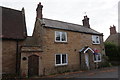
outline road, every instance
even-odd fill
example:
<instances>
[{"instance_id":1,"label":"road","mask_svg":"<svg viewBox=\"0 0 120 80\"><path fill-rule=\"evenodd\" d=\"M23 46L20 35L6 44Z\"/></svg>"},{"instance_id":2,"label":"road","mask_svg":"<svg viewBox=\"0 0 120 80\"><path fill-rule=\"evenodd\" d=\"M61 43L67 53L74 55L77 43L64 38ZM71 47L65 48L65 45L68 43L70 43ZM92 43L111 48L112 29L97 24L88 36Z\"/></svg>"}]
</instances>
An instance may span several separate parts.
<instances>
[{"instance_id":1,"label":"road","mask_svg":"<svg viewBox=\"0 0 120 80\"><path fill-rule=\"evenodd\" d=\"M69 73L62 74L50 76L47 77L50 78L118 78L118 67L107 67L109 68L98 69L86 71L81 71Z\"/></svg>"}]
</instances>

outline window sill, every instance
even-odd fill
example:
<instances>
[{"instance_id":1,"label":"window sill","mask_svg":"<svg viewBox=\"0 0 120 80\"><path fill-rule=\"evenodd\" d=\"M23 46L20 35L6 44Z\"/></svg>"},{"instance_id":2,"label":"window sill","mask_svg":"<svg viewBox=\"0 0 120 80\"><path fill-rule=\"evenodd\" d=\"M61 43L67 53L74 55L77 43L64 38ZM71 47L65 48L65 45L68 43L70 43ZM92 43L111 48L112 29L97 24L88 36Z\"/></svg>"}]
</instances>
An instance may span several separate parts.
<instances>
[{"instance_id":1,"label":"window sill","mask_svg":"<svg viewBox=\"0 0 120 80\"><path fill-rule=\"evenodd\" d=\"M62 42L56 41L53 43L64 44L68 44L68 42Z\"/></svg>"},{"instance_id":2,"label":"window sill","mask_svg":"<svg viewBox=\"0 0 120 80\"><path fill-rule=\"evenodd\" d=\"M55 67L63 66L67 66L69 64L55 64Z\"/></svg>"},{"instance_id":3,"label":"window sill","mask_svg":"<svg viewBox=\"0 0 120 80\"><path fill-rule=\"evenodd\" d=\"M101 43L91 43L94 45L99 45Z\"/></svg>"},{"instance_id":4,"label":"window sill","mask_svg":"<svg viewBox=\"0 0 120 80\"><path fill-rule=\"evenodd\" d=\"M99 61L94 61L95 63L100 62L101 62L101 60Z\"/></svg>"}]
</instances>

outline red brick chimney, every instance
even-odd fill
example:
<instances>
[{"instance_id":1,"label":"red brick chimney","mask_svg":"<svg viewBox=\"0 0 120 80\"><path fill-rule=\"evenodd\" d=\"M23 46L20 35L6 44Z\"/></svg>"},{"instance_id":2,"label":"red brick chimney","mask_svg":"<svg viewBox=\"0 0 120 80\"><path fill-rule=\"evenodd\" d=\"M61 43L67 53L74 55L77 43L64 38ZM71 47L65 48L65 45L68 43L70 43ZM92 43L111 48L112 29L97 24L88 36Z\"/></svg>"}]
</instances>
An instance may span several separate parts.
<instances>
[{"instance_id":1,"label":"red brick chimney","mask_svg":"<svg viewBox=\"0 0 120 80\"><path fill-rule=\"evenodd\" d=\"M111 25L110 27L110 35L115 34L117 33L116 28L113 24L113 28Z\"/></svg>"},{"instance_id":2,"label":"red brick chimney","mask_svg":"<svg viewBox=\"0 0 120 80\"><path fill-rule=\"evenodd\" d=\"M43 18L42 11L43 5L41 5L41 2L40 2L37 7L36 12L36 16L37 14L36 18L42 19Z\"/></svg>"},{"instance_id":3,"label":"red brick chimney","mask_svg":"<svg viewBox=\"0 0 120 80\"><path fill-rule=\"evenodd\" d=\"M84 16L84 19L82 20L84 28L85 27L90 28L89 19L87 16L88 15Z\"/></svg>"}]
</instances>

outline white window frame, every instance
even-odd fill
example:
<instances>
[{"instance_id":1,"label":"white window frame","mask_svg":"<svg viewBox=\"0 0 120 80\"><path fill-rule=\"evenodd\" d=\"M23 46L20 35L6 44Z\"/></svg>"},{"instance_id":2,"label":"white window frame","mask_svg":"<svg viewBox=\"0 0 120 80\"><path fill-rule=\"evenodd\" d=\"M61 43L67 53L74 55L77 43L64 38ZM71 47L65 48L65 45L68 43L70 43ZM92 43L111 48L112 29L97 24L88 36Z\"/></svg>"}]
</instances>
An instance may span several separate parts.
<instances>
[{"instance_id":1,"label":"white window frame","mask_svg":"<svg viewBox=\"0 0 120 80\"><path fill-rule=\"evenodd\" d=\"M62 41L62 34L63 32L61 31L55 31L55 42L67 42L67 32L65 32L64 31L65 35L66 41ZM57 41L56 38L57 32L61 33L60 34L60 41Z\"/></svg>"},{"instance_id":2,"label":"white window frame","mask_svg":"<svg viewBox=\"0 0 120 80\"><path fill-rule=\"evenodd\" d=\"M96 55L94 53L93 58L94 62L101 62L102 60L102 58L101 53L97 53L98 55ZM100 56L100 60L98 60L98 56L99 55ZM96 57L96 61L94 58L94 55Z\"/></svg>"},{"instance_id":3,"label":"white window frame","mask_svg":"<svg viewBox=\"0 0 120 80\"><path fill-rule=\"evenodd\" d=\"M62 55L65 55L63 54L55 54L55 66L61 66L68 65L68 55L66 54L65 53L66 57L66 63L62 63ZM56 64L56 55L60 55L60 64Z\"/></svg>"},{"instance_id":4,"label":"white window frame","mask_svg":"<svg viewBox=\"0 0 120 80\"><path fill-rule=\"evenodd\" d=\"M100 44L100 37L97 35L92 35L92 40L92 44L96 44ZM98 37L98 43L96 41L96 37ZM94 43L93 42L94 40L96 42Z\"/></svg>"}]
</instances>

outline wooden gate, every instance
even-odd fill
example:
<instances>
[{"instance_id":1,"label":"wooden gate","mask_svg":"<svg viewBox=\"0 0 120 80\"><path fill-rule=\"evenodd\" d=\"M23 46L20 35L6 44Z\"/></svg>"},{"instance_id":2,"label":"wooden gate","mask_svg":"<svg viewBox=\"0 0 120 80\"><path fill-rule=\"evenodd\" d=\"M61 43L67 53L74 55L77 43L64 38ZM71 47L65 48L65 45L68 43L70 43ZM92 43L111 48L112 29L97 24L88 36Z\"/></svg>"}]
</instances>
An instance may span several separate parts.
<instances>
[{"instance_id":1,"label":"wooden gate","mask_svg":"<svg viewBox=\"0 0 120 80\"><path fill-rule=\"evenodd\" d=\"M31 55L33 56L29 56L28 59L28 75L31 76L38 76L39 74L39 56L35 55Z\"/></svg>"}]
</instances>

